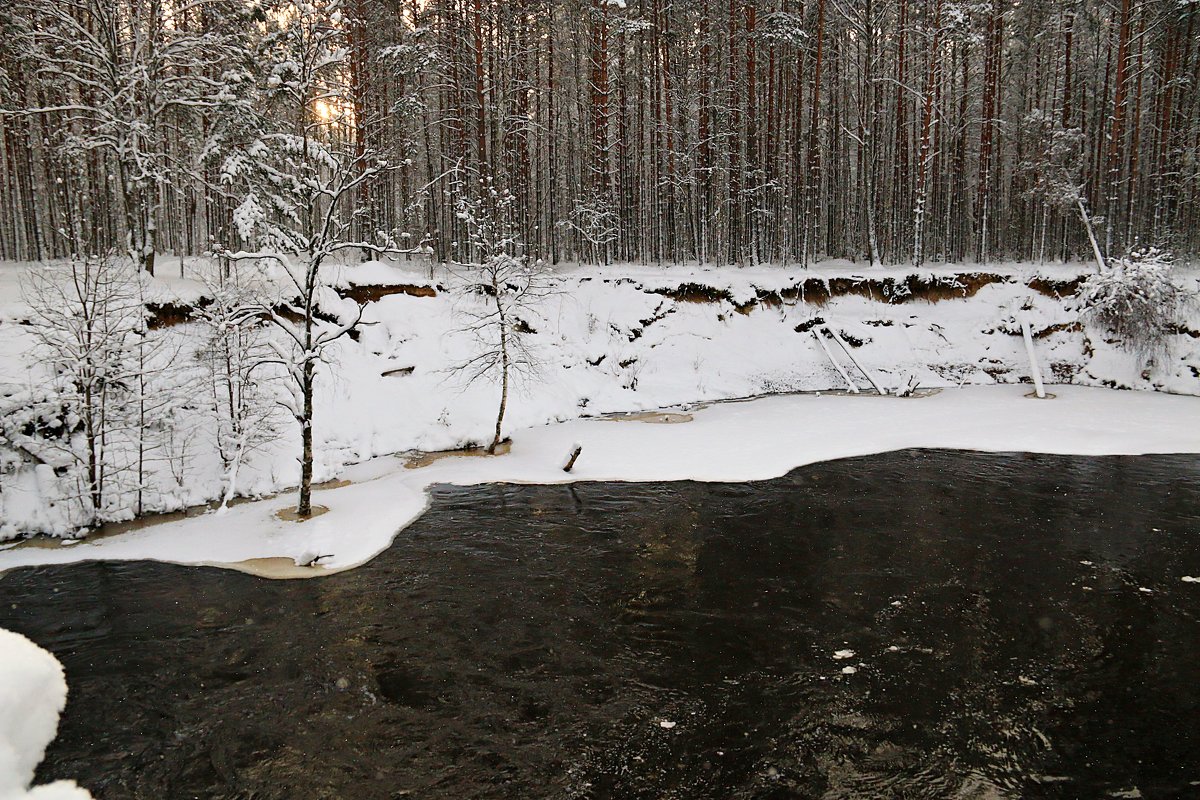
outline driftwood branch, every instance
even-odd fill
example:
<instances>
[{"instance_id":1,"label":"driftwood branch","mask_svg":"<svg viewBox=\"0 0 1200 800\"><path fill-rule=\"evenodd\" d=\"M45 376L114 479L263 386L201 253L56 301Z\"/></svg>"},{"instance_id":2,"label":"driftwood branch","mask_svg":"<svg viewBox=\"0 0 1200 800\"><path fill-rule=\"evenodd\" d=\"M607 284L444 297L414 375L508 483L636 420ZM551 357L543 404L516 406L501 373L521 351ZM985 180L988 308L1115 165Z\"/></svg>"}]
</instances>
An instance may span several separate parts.
<instances>
[{"instance_id":1,"label":"driftwood branch","mask_svg":"<svg viewBox=\"0 0 1200 800\"><path fill-rule=\"evenodd\" d=\"M571 472L578 458L582 451L582 445L577 443L572 446L572 447L566 460L563 467L563 472Z\"/></svg>"}]
</instances>

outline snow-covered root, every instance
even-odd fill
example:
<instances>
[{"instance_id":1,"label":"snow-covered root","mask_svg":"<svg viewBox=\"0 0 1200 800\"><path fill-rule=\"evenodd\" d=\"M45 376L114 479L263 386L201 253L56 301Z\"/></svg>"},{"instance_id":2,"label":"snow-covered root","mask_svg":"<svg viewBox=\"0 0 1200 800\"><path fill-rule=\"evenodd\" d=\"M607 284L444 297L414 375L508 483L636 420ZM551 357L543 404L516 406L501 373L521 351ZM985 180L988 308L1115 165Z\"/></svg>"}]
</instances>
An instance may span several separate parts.
<instances>
[{"instance_id":1,"label":"snow-covered root","mask_svg":"<svg viewBox=\"0 0 1200 800\"><path fill-rule=\"evenodd\" d=\"M0 800L90 800L91 794L71 781L60 781L30 789L36 768L57 731L59 716L66 704L67 686L63 668L54 656L19 634L0 629Z\"/></svg>"}]
</instances>

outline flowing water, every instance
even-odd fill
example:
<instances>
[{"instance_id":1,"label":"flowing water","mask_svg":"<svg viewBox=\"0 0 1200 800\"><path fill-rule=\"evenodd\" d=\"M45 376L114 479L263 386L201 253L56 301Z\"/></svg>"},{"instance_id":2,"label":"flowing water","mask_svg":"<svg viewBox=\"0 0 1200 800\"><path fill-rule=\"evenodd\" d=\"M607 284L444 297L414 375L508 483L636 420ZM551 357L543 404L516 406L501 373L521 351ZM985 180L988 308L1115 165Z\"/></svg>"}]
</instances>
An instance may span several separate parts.
<instances>
[{"instance_id":1,"label":"flowing water","mask_svg":"<svg viewBox=\"0 0 1200 800\"><path fill-rule=\"evenodd\" d=\"M17 571L0 578L0 625L26 634L62 659L72 687L68 707L38 779L76 778L101 798L823 798L1200 797L1200 585L1180 578L1200 575L1200 459L1190 456L1099 458L909 451L805 467L779 480L740 484L600 484L436 488L431 510L379 557L358 570L314 581L270 582L227 571L146 563L92 564Z\"/></svg>"}]
</instances>

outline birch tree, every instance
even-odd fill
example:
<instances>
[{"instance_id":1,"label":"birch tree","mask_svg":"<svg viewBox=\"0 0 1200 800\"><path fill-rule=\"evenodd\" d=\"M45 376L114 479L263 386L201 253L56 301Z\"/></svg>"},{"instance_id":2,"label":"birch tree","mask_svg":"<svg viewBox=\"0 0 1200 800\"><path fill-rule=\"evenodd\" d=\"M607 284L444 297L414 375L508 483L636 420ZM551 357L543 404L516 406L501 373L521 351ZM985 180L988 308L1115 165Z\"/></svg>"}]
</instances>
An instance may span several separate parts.
<instances>
[{"instance_id":1,"label":"birch tree","mask_svg":"<svg viewBox=\"0 0 1200 800\"><path fill-rule=\"evenodd\" d=\"M483 379L493 380L499 385L499 399L493 434L486 451L493 455L503 440L503 428L513 381L517 375L531 376L537 366L537 360L525 336L533 332L526 318L548 292L548 276L541 263L532 261L525 254L514 223L516 196L485 178L475 178L468 187L460 185L455 202L458 216L468 231L462 260L454 264L470 300L465 310L469 320L465 329L475 338L475 353L454 369L464 375L468 383Z\"/></svg>"},{"instance_id":2,"label":"birch tree","mask_svg":"<svg viewBox=\"0 0 1200 800\"><path fill-rule=\"evenodd\" d=\"M206 293L212 302L198 311L199 318L207 330L203 345L196 354L204 368L213 414L212 439L222 463L225 483L220 508L225 510L237 490L240 470L248 454L275 438L277 434L275 380L269 368L276 352L270 347L268 326L261 315L246 311L257 307L266 290L254 281L245 278L235 264L226 264L207 282Z\"/></svg>"}]
</instances>

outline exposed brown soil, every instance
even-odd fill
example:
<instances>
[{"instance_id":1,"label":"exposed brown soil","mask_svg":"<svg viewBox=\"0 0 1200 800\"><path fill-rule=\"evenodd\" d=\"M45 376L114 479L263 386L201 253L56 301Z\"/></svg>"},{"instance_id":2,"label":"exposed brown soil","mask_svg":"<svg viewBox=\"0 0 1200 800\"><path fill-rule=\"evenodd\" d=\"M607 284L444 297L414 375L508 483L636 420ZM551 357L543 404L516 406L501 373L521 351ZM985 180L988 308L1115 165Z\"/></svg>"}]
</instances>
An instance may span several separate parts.
<instances>
[{"instance_id":1,"label":"exposed brown soil","mask_svg":"<svg viewBox=\"0 0 1200 800\"><path fill-rule=\"evenodd\" d=\"M385 297L400 294L418 297L437 297L437 291L430 286L403 284L396 284L392 285L355 285L337 290L341 297L353 300L361 304L380 300Z\"/></svg>"},{"instance_id":2,"label":"exposed brown soil","mask_svg":"<svg viewBox=\"0 0 1200 800\"><path fill-rule=\"evenodd\" d=\"M1079 332L1083 330L1082 324L1078 322L1073 322L1069 323L1058 323L1032 333L1034 339L1043 339L1055 333L1066 332Z\"/></svg>"},{"instance_id":3,"label":"exposed brown soil","mask_svg":"<svg viewBox=\"0 0 1200 800\"><path fill-rule=\"evenodd\" d=\"M198 311L212 305L212 298L201 298L196 304L166 303L147 303L146 308L150 315L146 326L151 330L158 330L196 321ZM278 315L294 323L302 321L303 317L294 307L281 303L273 309ZM320 320L336 324L339 320L334 316L316 309L313 316Z\"/></svg>"},{"instance_id":4,"label":"exposed brown soil","mask_svg":"<svg viewBox=\"0 0 1200 800\"><path fill-rule=\"evenodd\" d=\"M1057 280L1041 277L1036 277L1026 283L1030 288L1046 296L1057 298L1062 298L1076 294L1085 279L1081 276L1068 280Z\"/></svg>"},{"instance_id":5,"label":"exposed brown soil","mask_svg":"<svg viewBox=\"0 0 1200 800\"><path fill-rule=\"evenodd\" d=\"M212 298L203 297L194 304L169 302L161 303L147 303L146 308L149 313L148 328L152 330L167 328L195 321L196 311L212 305ZM394 285L360 285L337 289L340 297L353 300L360 304L374 302L388 296L402 294L417 297L437 297L437 291L434 287L428 286L404 284ZM293 321L298 321L300 317L287 306L281 305L275 309L280 315ZM318 313L319 318L326 318Z\"/></svg>"},{"instance_id":6,"label":"exposed brown soil","mask_svg":"<svg viewBox=\"0 0 1200 800\"><path fill-rule=\"evenodd\" d=\"M726 290L690 282L681 284L675 289L665 288L653 289L650 293L663 295L680 302L701 303L712 303L724 301L734 304L733 296Z\"/></svg>"},{"instance_id":7,"label":"exposed brown soil","mask_svg":"<svg viewBox=\"0 0 1200 800\"><path fill-rule=\"evenodd\" d=\"M313 504L311 508L311 513L306 517L301 517L294 506L288 506L277 511L274 516L283 521L302 523L323 515L329 511L329 507Z\"/></svg>"},{"instance_id":8,"label":"exposed brown soil","mask_svg":"<svg viewBox=\"0 0 1200 800\"><path fill-rule=\"evenodd\" d=\"M810 277L792 286L781 289L757 289L755 299L738 304L727 290L689 282L672 289L660 288L651 291L681 302L700 303L729 302L739 313L748 314L757 306L774 307L801 302L819 306L838 296L860 296L891 305L913 301L935 302L972 297L987 285L1013 282L1013 278L992 273L980 272L946 276L909 275L901 279L890 277L839 277L827 279Z\"/></svg>"},{"instance_id":9,"label":"exposed brown soil","mask_svg":"<svg viewBox=\"0 0 1200 800\"><path fill-rule=\"evenodd\" d=\"M737 303L729 290L693 282L682 283L676 287L648 289L648 293L662 295L678 302L701 304L728 303L742 314L750 314L757 306L776 307L800 302L819 306L838 296L858 296L885 303L898 304L913 301L936 302L972 297L987 285L1016 282L1013 277L984 272L947 276L909 275L899 279L892 277L838 277L827 279L811 277L783 289L757 289L755 298L743 303ZM437 297L439 287L411 284L380 285L372 284L338 288L339 296L363 304L375 302L385 297L400 294L416 297ZM196 310L211 304L211 299L203 298L194 305L175 303L151 303L146 305L151 315L149 328L159 329L194 321ZM1081 277L1065 280L1036 277L1027 282L1029 288L1049 297L1062 298L1075 294L1085 278ZM649 320L643 320L643 328L665 317L671 311L660 309ZM282 305L275 310L287 319L297 316L288 308ZM1200 333L1189 329L1175 331L1197 337ZM329 315L317 314L323 320ZM640 329L632 337L640 335Z\"/></svg>"},{"instance_id":10,"label":"exposed brown soil","mask_svg":"<svg viewBox=\"0 0 1200 800\"><path fill-rule=\"evenodd\" d=\"M895 304L917 300L935 302L972 297L985 287L992 284L1009 282L1011 278L990 273L965 273L954 276L932 276L910 275L900 280L891 277L883 278L834 278L827 281L819 278L809 278L799 285L799 292L785 290L780 296L785 300L796 300L821 305L838 296L861 296L877 301Z\"/></svg>"},{"instance_id":11,"label":"exposed brown soil","mask_svg":"<svg viewBox=\"0 0 1200 800\"><path fill-rule=\"evenodd\" d=\"M170 302L164 303L147 303L146 308L149 313L147 327L151 330L162 329L194 321L196 311L208 307L213 301L209 298L201 298L196 304L183 304Z\"/></svg>"},{"instance_id":12,"label":"exposed brown soil","mask_svg":"<svg viewBox=\"0 0 1200 800\"><path fill-rule=\"evenodd\" d=\"M408 469L417 469L426 467L445 458L466 457L485 457L489 455L484 447L468 447L454 450L438 451L417 453L407 458L403 466ZM511 440L505 440L497 447L494 455L505 455L511 451Z\"/></svg>"}]
</instances>

